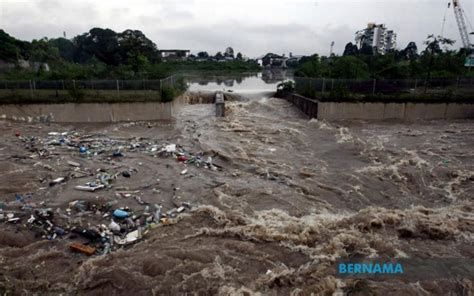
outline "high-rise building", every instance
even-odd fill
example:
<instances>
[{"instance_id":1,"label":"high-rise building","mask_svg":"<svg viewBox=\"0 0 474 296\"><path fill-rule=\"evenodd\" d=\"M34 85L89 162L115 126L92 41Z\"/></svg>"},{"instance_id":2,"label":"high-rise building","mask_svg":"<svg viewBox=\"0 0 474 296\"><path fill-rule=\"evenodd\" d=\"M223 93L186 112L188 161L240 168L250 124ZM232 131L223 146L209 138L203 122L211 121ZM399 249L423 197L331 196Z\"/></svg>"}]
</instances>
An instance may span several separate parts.
<instances>
[{"instance_id":1,"label":"high-rise building","mask_svg":"<svg viewBox=\"0 0 474 296\"><path fill-rule=\"evenodd\" d=\"M380 54L384 54L391 50L396 49L396 40L397 36L393 30L387 30L384 24L368 23L367 28L356 32L356 37L355 39L357 44L361 49L364 45L372 47L374 52Z\"/></svg>"},{"instance_id":2,"label":"high-rise building","mask_svg":"<svg viewBox=\"0 0 474 296\"><path fill-rule=\"evenodd\" d=\"M387 33L385 40L385 50L387 51L394 50L396 49L397 41L397 34L392 30L388 30Z\"/></svg>"}]
</instances>

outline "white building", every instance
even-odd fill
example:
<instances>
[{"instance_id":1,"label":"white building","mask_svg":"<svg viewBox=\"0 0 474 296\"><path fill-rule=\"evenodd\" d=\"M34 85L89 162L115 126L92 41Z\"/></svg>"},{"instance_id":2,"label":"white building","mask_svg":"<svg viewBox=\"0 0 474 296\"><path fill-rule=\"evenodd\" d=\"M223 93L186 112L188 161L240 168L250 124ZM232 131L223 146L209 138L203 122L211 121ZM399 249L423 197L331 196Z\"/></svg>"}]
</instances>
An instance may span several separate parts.
<instances>
[{"instance_id":1,"label":"white building","mask_svg":"<svg viewBox=\"0 0 474 296\"><path fill-rule=\"evenodd\" d=\"M384 24L368 23L367 28L356 32L356 36L355 40L360 49L363 45L373 47L374 53L383 54L387 53L387 52L396 48L396 40L397 36L393 30L387 30Z\"/></svg>"},{"instance_id":2,"label":"white building","mask_svg":"<svg viewBox=\"0 0 474 296\"><path fill-rule=\"evenodd\" d=\"M392 30L388 30L386 35L385 42L385 47L386 51L388 51L396 49L397 41L397 34Z\"/></svg>"},{"instance_id":3,"label":"white building","mask_svg":"<svg viewBox=\"0 0 474 296\"><path fill-rule=\"evenodd\" d=\"M167 60L167 59L182 60L186 59L190 54L190 50L174 49L170 49L168 50L159 50L159 53L162 59Z\"/></svg>"}]
</instances>

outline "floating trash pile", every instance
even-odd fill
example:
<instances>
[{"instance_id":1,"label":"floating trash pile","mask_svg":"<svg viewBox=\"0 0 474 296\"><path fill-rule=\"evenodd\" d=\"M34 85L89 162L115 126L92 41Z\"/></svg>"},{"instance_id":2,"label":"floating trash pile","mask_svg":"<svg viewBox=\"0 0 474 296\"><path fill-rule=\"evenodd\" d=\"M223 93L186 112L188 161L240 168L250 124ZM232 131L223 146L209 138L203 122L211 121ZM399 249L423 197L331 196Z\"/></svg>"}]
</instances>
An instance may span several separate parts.
<instances>
[{"instance_id":1,"label":"floating trash pile","mask_svg":"<svg viewBox=\"0 0 474 296\"><path fill-rule=\"evenodd\" d=\"M0 221L17 225L19 229L27 229L33 231L36 237L50 240L59 239L65 239L72 242L71 249L88 255L99 254L106 254L112 251L137 242L147 234L149 230L161 226L165 226L177 223L179 215L192 209L191 203L182 202L181 206L165 211L161 205L155 204L151 205L141 202L146 207L141 211L134 211L127 207L117 207L118 199L106 202L78 200L71 202L66 210L59 208L44 207L44 203L38 205L30 201L35 198L31 195L24 196L17 194L14 201L9 204L8 209L3 209L6 205L2 203L0 211ZM91 225L91 221L100 221L95 226L83 227L80 222L84 218L91 219L86 223ZM16 204L17 210L10 210L16 207L11 204Z\"/></svg>"},{"instance_id":2,"label":"floating trash pile","mask_svg":"<svg viewBox=\"0 0 474 296\"><path fill-rule=\"evenodd\" d=\"M176 207L166 211L160 204L144 201L139 190L125 190L115 186L115 199L107 201L103 198L96 197L96 200L77 200L70 202L67 209L48 207L46 200L39 203L34 202L36 193L26 194L15 194L15 200L0 204L0 222L16 224L17 229L34 231L35 237L49 240L62 239L67 240L72 251L88 255L105 254L135 243L143 238L151 229L176 223L180 214L191 210L192 206L189 202L174 203ZM222 168L212 163L212 157L201 152L193 154L180 145L167 143L161 144L147 138L137 137L126 139L119 139L100 134L84 135L77 131L63 132L50 132L46 137L22 136L18 130L14 135L24 143L24 148L33 154L26 156L17 155L16 158L21 158L57 160L62 166L62 176L57 176L50 179L41 179L40 183L47 185L41 188L43 193L56 186L61 186L73 179L82 178L88 179L72 188L85 194L113 188L119 177L130 178L138 172L136 168L118 169L115 165L112 169L101 169L93 170L74 160L64 160L64 155L109 163L113 159L128 157L127 153L142 153L151 157L172 158L185 165L185 169L180 172L181 176L187 174L187 166L194 166L216 171ZM134 198L141 208L137 210L118 205L123 198ZM41 167L53 172L58 171L50 165L40 161L32 165Z\"/></svg>"},{"instance_id":3,"label":"floating trash pile","mask_svg":"<svg viewBox=\"0 0 474 296\"><path fill-rule=\"evenodd\" d=\"M25 143L25 148L29 151L37 154L35 157L45 158L51 156L57 148L61 148L73 151L77 149L79 156L83 157L92 158L96 156L103 155L113 158L124 157L126 152L138 152L145 153L152 156L168 157L172 157L176 159L180 162L198 167L204 167L209 169L216 170L220 167L212 163L212 156L205 156L203 152L193 154L180 145L174 144L160 144L147 138L137 137L126 139L115 139L105 135L82 135L76 131L71 132L50 132L47 137L43 138L28 136L21 136L20 133L15 134ZM68 161L69 166L80 167L80 164L76 162Z\"/></svg>"}]
</instances>

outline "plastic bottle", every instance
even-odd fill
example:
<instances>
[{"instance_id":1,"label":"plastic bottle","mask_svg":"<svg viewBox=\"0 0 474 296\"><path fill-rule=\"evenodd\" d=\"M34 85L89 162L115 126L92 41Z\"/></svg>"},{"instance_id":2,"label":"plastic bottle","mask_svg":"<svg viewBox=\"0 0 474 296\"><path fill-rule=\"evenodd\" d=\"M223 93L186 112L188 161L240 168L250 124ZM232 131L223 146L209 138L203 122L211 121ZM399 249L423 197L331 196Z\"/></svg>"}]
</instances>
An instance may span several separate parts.
<instances>
[{"instance_id":1,"label":"plastic bottle","mask_svg":"<svg viewBox=\"0 0 474 296\"><path fill-rule=\"evenodd\" d=\"M155 222L159 223L160 219L161 221L162 213L162 207L159 205L155 204L154 206L156 210L155 209L154 218Z\"/></svg>"},{"instance_id":2,"label":"plastic bottle","mask_svg":"<svg viewBox=\"0 0 474 296\"><path fill-rule=\"evenodd\" d=\"M119 224L117 223L112 219L111 218L111 223L109 224L109 228L111 231L115 233L120 232L121 228Z\"/></svg>"}]
</instances>

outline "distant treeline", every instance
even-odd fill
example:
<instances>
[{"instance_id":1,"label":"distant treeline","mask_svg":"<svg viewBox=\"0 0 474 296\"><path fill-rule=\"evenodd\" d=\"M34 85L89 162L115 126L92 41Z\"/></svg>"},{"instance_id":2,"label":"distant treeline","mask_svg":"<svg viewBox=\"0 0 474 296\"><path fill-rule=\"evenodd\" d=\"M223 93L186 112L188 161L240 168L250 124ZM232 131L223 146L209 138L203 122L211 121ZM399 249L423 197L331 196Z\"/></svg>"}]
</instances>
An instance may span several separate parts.
<instances>
[{"instance_id":1,"label":"distant treeline","mask_svg":"<svg viewBox=\"0 0 474 296\"><path fill-rule=\"evenodd\" d=\"M347 44L344 51L343 56L322 57L315 55L309 57L305 57L300 60L295 73L298 76L324 78L355 79L367 79L372 78L381 79L393 79L416 78L426 79L433 78L450 78L474 76L474 70L470 71L464 65L468 52L463 49L458 51L443 49L444 45L449 45L454 43L453 41L442 37L430 35L424 43L425 47L420 53L415 42L411 42L402 50L394 50L384 55L374 53L372 48L368 46L364 46L360 49L355 45L351 43Z\"/></svg>"},{"instance_id":2,"label":"distant treeline","mask_svg":"<svg viewBox=\"0 0 474 296\"><path fill-rule=\"evenodd\" d=\"M251 71L261 68L254 62L240 59L221 61L177 61L163 62L160 57L157 45L138 30L126 30L120 33L109 29L93 28L88 32L77 36L72 39L60 38L34 40L30 42L18 40L0 29L0 60L17 66L0 74L0 78L9 79L107 79L113 78L122 79L159 79L177 71L200 70ZM33 62L40 67L25 68L20 65L22 61Z\"/></svg>"},{"instance_id":3,"label":"distant treeline","mask_svg":"<svg viewBox=\"0 0 474 296\"><path fill-rule=\"evenodd\" d=\"M35 79L39 80L58 79L159 79L177 72L199 71L238 72L257 71L261 69L255 60L245 60L240 52L234 57L232 48L227 48L225 53L218 52L215 56L211 56L205 51L184 60L176 60L162 61L156 44L138 30L126 30L120 33L108 29L94 28L87 32L70 39L60 38L34 40L30 42L18 40L0 29L0 71L2 61L17 67L7 70L5 66L0 73L0 79ZM417 45L412 41L402 50L393 50L383 55L375 53L370 45L359 48L351 42L347 44L342 56L321 57L317 54L287 61L287 66L296 69L296 76L313 77L360 79L377 78L393 79L414 78L446 78L474 76L474 72L463 66L468 53L463 49L457 51L445 49L445 45L450 45L454 41L444 38L430 35L424 44L424 48L419 52ZM265 66L265 60L277 55L269 53L262 59ZM26 61L35 66L25 68Z\"/></svg>"}]
</instances>

